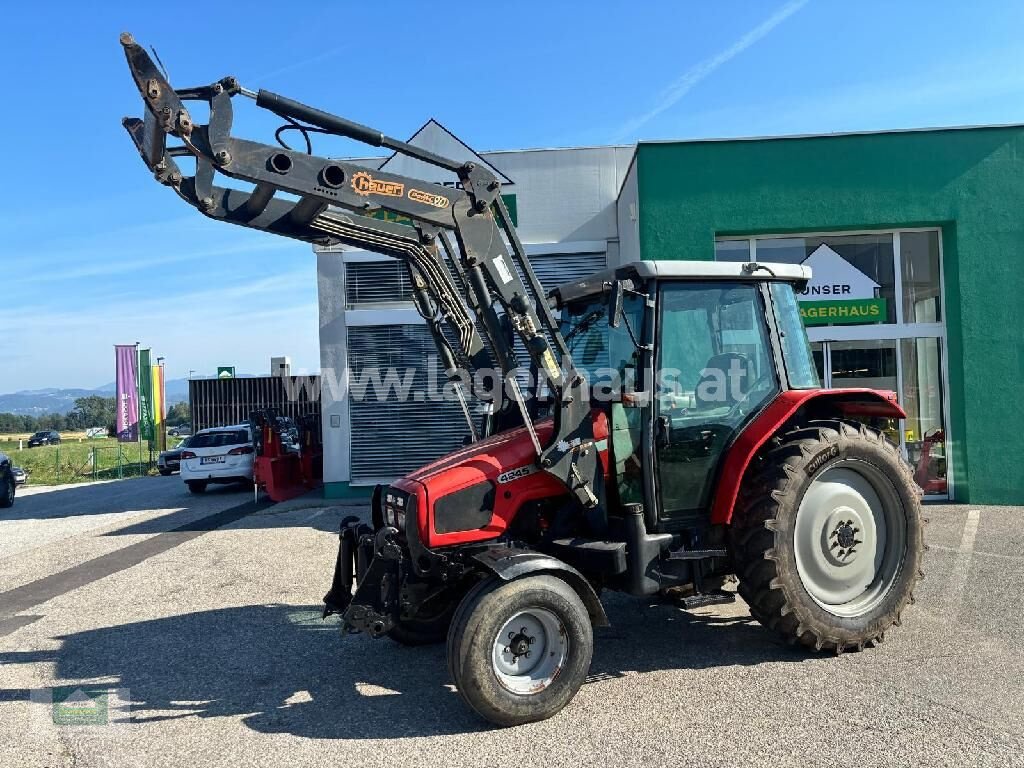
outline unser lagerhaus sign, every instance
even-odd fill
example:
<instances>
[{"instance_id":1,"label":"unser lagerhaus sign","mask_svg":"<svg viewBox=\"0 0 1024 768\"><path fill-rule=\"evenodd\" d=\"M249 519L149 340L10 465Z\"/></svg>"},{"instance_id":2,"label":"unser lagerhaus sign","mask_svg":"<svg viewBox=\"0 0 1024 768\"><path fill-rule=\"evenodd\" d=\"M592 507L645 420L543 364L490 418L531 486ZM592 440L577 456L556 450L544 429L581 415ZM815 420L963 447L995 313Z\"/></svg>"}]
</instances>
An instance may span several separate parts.
<instances>
[{"instance_id":1,"label":"unser lagerhaus sign","mask_svg":"<svg viewBox=\"0 0 1024 768\"><path fill-rule=\"evenodd\" d=\"M812 277L799 297L802 318L806 326L833 324L859 324L884 322L887 316L886 299L878 297L879 284L854 266L826 244L822 243L802 262L812 270Z\"/></svg>"}]
</instances>

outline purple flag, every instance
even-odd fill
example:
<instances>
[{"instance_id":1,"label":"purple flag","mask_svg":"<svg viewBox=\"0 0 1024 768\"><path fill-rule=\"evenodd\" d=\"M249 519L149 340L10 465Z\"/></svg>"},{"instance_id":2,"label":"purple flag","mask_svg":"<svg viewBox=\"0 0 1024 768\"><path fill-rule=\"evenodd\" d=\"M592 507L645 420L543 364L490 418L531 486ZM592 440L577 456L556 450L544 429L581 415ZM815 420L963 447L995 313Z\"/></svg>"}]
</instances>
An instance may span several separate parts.
<instances>
[{"instance_id":1,"label":"purple flag","mask_svg":"<svg viewBox=\"0 0 1024 768\"><path fill-rule=\"evenodd\" d=\"M115 345L116 361L116 428L118 440L122 442L134 442L138 440L138 407L136 378L137 374L137 351L135 345Z\"/></svg>"}]
</instances>

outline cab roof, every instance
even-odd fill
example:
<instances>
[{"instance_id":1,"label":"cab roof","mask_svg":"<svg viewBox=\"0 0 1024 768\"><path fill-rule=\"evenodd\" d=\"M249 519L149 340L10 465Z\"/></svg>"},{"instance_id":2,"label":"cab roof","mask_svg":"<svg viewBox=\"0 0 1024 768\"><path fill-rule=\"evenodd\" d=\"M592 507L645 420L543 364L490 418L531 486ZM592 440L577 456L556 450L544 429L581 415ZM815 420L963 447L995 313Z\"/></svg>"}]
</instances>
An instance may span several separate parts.
<instances>
[{"instance_id":1,"label":"cab roof","mask_svg":"<svg viewBox=\"0 0 1024 768\"><path fill-rule=\"evenodd\" d=\"M680 260L641 260L606 269L578 280L562 284L549 293L561 303L603 292L608 284L615 279L631 279L713 280L778 281L801 284L811 279L811 269L805 265L761 262L688 261Z\"/></svg>"}]
</instances>

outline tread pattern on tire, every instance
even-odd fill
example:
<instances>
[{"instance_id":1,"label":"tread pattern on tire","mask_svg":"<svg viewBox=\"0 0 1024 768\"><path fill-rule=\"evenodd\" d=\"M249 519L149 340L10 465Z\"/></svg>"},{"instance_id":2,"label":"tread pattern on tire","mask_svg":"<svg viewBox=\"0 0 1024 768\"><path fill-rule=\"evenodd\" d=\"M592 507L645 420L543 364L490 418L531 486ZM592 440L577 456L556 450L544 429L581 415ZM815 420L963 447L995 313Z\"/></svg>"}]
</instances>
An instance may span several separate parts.
<instances>
[{"instance_id":1,"label":"tread pattern on tire","mask_svg":"<svg viewBox=\"0 0 1024 768\"><path fill-rule=\"evenodd\" d=\"M586 606L571 585L551 574L535 573L508 582L495 577L480 582L465 597L454 615L448 638L448 659L449 671L461 697L477 714L494 724L504 727L542 720L554 715L570 702L585 680L593 652L592 624ZM502 689L493 671L490 649L497 631L511 615L506 613L518 600L523 607L535 605L539 595L544 595L540 602L549 601L547 608L559 613L570 639L570 654L561 672L545 690L527 696L511 693Z\"/></svg>"},{"instance_id":2,"label":"tread pattern on tire","mask_svg":"<svg viewBox=\"0 0 1024 768\"><path fill-rule=\"evenodd\" d=\"M913 599L913 587L924 576L920 569L923 541L919 494L911 469L898 450L881 432L856 422L838 419L808 422L770 440L751 464L740 490L730 535L741 597L748 603L752 617L793 644L840 653L882 642L888 626L899 625L902 611ZM802 586L792 557L792 529L785 517L794 517L811 476L824 470L832 461L815 466L811 463L826 450L834 449L841 458L853 443L877 457L905 503L907 519L907 555L895 585L876 613L865 623L832 616L819 607Z\"/></svg>"}]
</instances>

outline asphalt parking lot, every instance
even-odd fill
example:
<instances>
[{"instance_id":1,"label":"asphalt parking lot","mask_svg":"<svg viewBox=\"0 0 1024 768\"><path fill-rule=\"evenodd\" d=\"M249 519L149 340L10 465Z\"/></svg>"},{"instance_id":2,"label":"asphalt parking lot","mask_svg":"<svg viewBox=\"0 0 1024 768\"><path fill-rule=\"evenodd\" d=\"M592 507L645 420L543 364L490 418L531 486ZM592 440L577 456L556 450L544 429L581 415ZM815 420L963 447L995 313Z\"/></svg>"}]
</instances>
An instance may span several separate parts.
<instances>
[{"instance_id":1,"label":"asphalt parking lot","mask_svg":"<svg viewBox=\"0 0 1024 768\"><path fill-rule=\"evenodd\" d=\"M785 647L751 621L742 603L685 613L674 607L611 594L603 599L614 626L598 631L591 677L573 703L553 720L509 730L494 729L471 715L449 685L442 647L412 649L339 632L335 621L321 622L319 612L336 552L334 535L343 507L285 509L253 502L250 493L218 488L201 497L189 496L177 476L25 492L0 518L0 763L6 766L491 765L1024 765L1024 611L1024 508L929 506L927 575L912 606L881 647L856 654L814 656ZM82 689L94 703L97 691L109 691L100 720L75 720L74 699Z\"/></svg>"}]
</instances>

